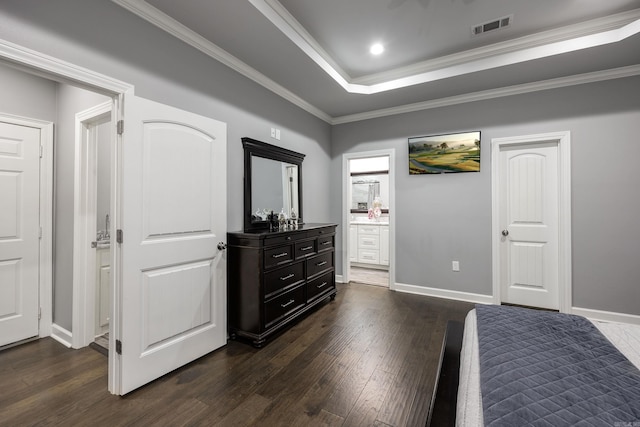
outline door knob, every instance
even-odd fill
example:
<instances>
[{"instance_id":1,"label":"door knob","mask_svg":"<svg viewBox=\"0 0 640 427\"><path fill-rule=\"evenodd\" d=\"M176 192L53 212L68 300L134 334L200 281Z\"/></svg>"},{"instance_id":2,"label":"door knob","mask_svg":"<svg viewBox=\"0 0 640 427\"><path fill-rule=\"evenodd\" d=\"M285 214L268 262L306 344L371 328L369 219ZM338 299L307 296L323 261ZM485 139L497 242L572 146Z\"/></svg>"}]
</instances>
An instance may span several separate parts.
<instances>
[{"instance_id":1,"label":"door knob","mask_svg":"<svg viewBox=\"0 0 640 427\"><path fill-rule=\"evenodd\" d=\"M227 247L227 245L223 242L219 242L217 245L217 249L221 251L226 249Z\"/></svg>"},{"instance_id":2,"label":"door knob","mask_svg":"<svg viewBox=\"0 0 640 427\"><path fill-rule=\"evenodd\" d=\"M509 231L505 229L506 230L502 230L501 234L506 237L507 236L509 235Z\"/></svg>"}]
</instances>

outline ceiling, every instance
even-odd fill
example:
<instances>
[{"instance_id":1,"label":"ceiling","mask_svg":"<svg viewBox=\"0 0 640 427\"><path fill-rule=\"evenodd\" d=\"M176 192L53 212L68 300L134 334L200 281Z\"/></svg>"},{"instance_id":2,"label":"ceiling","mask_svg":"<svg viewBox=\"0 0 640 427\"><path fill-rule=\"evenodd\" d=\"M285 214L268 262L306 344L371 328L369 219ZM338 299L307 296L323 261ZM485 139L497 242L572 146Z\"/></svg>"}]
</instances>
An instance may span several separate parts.
<instances>
[{"instance_id":1,"label":"ceiling","mask_svg":"<svg viewBox=\"0 0 640 427\"><path fill-rule=\"evenodd\" d=\"M472 101L640 74L640 0L278 0L113 0L113 1L329 123L335 124ZM474 36L472 29L505 17L509 18L509 26ZM381 43L386 51L376 57L368 52L373 42Z\"/></svg>"}]
</instances>

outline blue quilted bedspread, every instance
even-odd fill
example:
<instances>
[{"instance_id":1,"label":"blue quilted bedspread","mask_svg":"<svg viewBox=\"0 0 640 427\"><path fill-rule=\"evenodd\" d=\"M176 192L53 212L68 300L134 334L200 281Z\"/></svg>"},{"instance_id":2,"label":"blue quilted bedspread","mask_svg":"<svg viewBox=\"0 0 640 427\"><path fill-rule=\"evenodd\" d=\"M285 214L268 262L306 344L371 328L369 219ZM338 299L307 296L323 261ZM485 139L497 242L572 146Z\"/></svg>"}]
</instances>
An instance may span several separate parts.
<instances>
[{"instance_id":1,"label":"blue quilted bedspread","mask_svg":"<svg viewBox=\"0 0 640 427\"><path fill-rule=\"evenodd\" d=\"M481 389L485 426L612 426L640 425L640 371L588 320L579 316L510 307L476 305L479 345Z\"/></svg>"}]
</instances>

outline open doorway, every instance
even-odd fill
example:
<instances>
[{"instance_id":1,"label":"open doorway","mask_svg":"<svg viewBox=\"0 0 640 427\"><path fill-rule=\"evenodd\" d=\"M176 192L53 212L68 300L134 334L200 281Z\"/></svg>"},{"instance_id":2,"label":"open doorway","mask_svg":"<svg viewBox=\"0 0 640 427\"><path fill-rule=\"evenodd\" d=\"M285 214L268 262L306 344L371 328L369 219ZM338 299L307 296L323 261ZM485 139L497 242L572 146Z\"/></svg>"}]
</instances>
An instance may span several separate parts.
<instances>
[{"instance_id":1,"label":"open doorway","mask_svg":"<svg viewBox=\"0 0 640 427\"><path fill-rule=\"evenodd\" d=\"M73 258L74 262L73 285L73 323L74 337L73 348L79 348L89 345L107 355L109 341L111 254L111 154L111 144L114 139L112 132L112 103L108 100L102 103L77 113L75 117L76 133L75 138L74 233Z\"/></svg>"},{"instance_id":2,"label":"open doorway","mask_svg":"<svg viewBox=\"0 0 640 427\"><path fill-rule=\"evenodd\" d=\"M394 282L393 277L393 217L393 151L378 151L345 155L344 164L344 218L349 230L347 241L345 245L344 276L345 281L392 288Z\"/></svg>"}]
</instances>

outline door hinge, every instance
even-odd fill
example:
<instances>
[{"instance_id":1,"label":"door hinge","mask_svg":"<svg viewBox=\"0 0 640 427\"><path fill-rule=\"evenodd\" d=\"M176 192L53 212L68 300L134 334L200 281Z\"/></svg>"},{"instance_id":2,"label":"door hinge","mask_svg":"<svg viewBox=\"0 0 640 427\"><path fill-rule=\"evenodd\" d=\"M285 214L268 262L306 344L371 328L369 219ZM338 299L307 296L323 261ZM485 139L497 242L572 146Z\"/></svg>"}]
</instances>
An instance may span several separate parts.
<instances>
[{"instance_id":1,"label":"door hinge","mask_svg":"<svg viewBox=\"0 0 640 427\"><path fill-rule=\"evenodd\" d=\"M42 239L42 230L43 232L41 225L39 228L39 239Z\"/></svg>"},{"instance_id":2,"label":"door hinge","mask_svg":"<svg viewBox=\"0 0 640 427\"><path fill-rule=\"evenodd\" d=\"M120 355L122 355L122 342L119 340L117 340L115 341L116 345L116 353Z\"/></svg>"},{"instance_id":3,"label":"door hinge","mask_svg":"<svg viewBox=\"0 0 640 427\"><path fill-rule=\"evenodd\" d=\"M43 158L43 153L44 149L43 145L40 145L39 153L39 157L42 158Z\"/></svg>"},{"instance_id":4,"label":"door hinge","mask_svg":"<svg viewBox=\"0 0 640 427\"><path fill-rule=\"evenodd\" d=\"M123 242L123 232L121 229L117 229L116 232L116 242L120 244L124 243Z\"/></svg>"},{"instance_id":5,"label":"door hinge","mask_svg":"<svg viewBox=\"0 0 640 427\"><path fill-rule=\"evenodd\" d=\"M42 312L41 306L40 308L39 306L38 313L38 320L41 320Z\"/></svg>"},{"instance_id":6,"label":"door hinge","mask_svg":"<svg viewBox=\"0 0 640 427\"><path fill-rule=\"evenodd\" d=\"M118 120L117 123L117 133L118 135L122 135L124 131L124 121L122 120Z\"/></svg>"}]
</instances>

